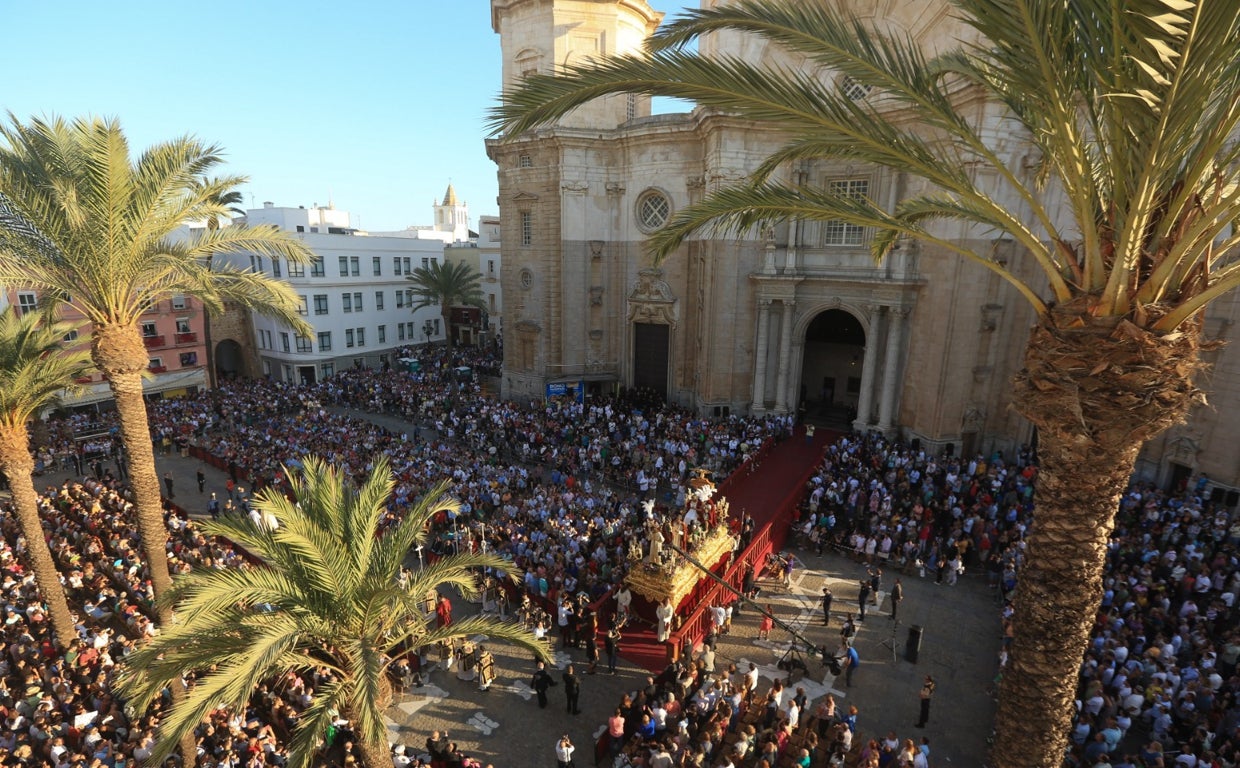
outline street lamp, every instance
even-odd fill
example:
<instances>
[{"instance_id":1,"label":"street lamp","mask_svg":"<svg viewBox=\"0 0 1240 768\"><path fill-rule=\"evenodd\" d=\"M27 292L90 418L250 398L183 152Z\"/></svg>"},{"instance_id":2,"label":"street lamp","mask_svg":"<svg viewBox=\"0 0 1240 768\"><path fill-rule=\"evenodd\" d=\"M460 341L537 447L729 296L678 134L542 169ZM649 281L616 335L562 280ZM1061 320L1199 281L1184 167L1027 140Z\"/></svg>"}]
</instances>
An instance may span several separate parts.
<instances>
[{"instance_id":1,"label":"street lamp","mask_svg":"<svg viewBox=\"0 0 1240 768\"><path fill-rule=\"evenodd\" d=\"M423 325L423 331L425 335L427 340L426 345L429 346L430 342L430 338L434 330L434 323L430 320L426 320Z\"/></svg>"}]
</instances>

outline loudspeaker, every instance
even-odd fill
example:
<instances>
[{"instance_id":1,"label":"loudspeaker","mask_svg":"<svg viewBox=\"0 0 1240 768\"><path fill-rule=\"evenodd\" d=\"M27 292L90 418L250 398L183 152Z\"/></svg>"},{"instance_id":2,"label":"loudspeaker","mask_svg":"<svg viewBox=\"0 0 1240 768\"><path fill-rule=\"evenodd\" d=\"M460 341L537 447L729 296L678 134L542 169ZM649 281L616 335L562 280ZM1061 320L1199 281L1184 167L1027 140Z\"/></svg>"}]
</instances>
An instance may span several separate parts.
<instances>
[{"instance_id":1,"label":"loudspeaker","mask_svg":"<svg viewBox=\"0 0 1240 768\"><path fill-rule=\"evenodd\" d=\"M1233 508L1240 504L1240 491L1233 491L1235 490L1227 492L1225 505L1229 508Z\"/></svg>"},{"instance_id":2,"label":"loudspeaker","mask_svg":"<svg viewBox=\"0 0 1240 768\"><path fill-rule=\"evenodd\" d=\"M910 448L912 453L918 453L921 449L921 438L913 438L911 442Z\"/></svg>"},{"instance_id":3,"label":"loudspeaker","mask_svg":"<svg viewBox=\"0 0 1240 768\"><path fill-rule=\"evenodd\" d=\"M1218 505L1222 505L1226 494L1226 489L1219 487L1213 488L1209 499L1210 503Z\"/></svg>"},{"instance_id":4,"label":"loudspeaker","mask_svg":"<svg viewBox=\"0 0 1240 768\"><path fill-rule=\"evenodd\" d=\"M943 455L948 458L952 458L954 456L955 448L954 443L947 442L944 447Z\"/></svg>"},{"instance_id":5,"label":"loudspeaker","mask_svg":"<svg viewBox=\"0 0 1240 768\"><path fill-rule=\"evenodd\" d=\"M917 663L921 647L923 635L923 628L919 625L910 625L906 644L905 659L911 663Z\"/></svg>"}]
</instances>

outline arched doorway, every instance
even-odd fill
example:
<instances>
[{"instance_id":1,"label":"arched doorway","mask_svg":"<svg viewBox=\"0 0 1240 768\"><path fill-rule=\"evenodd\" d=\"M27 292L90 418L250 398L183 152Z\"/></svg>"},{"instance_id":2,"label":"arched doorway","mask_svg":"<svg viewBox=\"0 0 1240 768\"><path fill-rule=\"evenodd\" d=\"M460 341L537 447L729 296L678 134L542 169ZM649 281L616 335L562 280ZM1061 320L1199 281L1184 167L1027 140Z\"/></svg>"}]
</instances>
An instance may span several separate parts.
<instances>
[{"instance_id":1,"label":"arched doorway","mask_svg":"<svg viewBox=\"0 0 1240 768\"><path fill-rule=\"evenodd\" d=\"M231 339L224 339L217 344L215 355L216 381L218 382L239 377L243 372L243 352L239 343Z\"/></svg>"},{"instance_id":2,"label":"arched doorway","mask_svg":"<svg viewBox=\"0 0 1240 768\"><path fill-rule=\"evenodd\" d=\"M838 309L828 309L815 316L806 330L803 361L798 404L805 408L805 418L818 424L850 426L855 416L861 389L866 333L859 320L849 312Z\"/></svg>"}]
</instances>

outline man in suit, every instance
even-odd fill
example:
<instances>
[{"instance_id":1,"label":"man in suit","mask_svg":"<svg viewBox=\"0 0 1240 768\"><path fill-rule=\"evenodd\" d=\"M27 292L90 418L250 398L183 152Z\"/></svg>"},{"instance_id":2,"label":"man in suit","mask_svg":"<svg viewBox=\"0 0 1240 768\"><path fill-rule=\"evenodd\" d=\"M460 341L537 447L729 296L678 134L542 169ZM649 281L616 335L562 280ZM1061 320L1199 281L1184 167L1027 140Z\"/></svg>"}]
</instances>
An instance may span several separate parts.
<instances>
[{"instance_id":1,"label":"man in suit","mask_svg":"<svg viewBox=\"0 0 1240 768\"><path fill-rule=\"evenodd\" d=\"M619 628L613 625L609 630L605 640L605 649L607 656L609 674L616 675L616 665L621 635Z\"/></svg>"},{"instance_id":2,"label":"man in suit","mask_svg":"<svg viewBox=\"0 0 1240 768\"><path fill-rule=\"evenodd\" d=\"M563 674L563 681L565 685L567 712L575 715L580 713L579 705L580 679L575 673L574 666L569 664Z\"/></svg>"},{"instance_id":3,"label":"man in suit","mask_svg":"<svg viewBox=\"0 0 1240 768\"><path fill-rule=\"evenodd\" d=\"M540 708L546 708L548 703L547 692L549 688L558 685L550 676L545 667L545 663L539 660L537 669L532 678L530 685L537 694L538 703Z\"/></svg>"},{"instance_id":4,"label":"man in suit","mask_svg":"<svg viewBox=\"0 0 1240 768\"><path fill-rule=\"evenodd\" d=\"M828 627L830 624L830 613L833 597L830 587L824 586L822 592L823 625Z\"/></svg>"}]
</instances>

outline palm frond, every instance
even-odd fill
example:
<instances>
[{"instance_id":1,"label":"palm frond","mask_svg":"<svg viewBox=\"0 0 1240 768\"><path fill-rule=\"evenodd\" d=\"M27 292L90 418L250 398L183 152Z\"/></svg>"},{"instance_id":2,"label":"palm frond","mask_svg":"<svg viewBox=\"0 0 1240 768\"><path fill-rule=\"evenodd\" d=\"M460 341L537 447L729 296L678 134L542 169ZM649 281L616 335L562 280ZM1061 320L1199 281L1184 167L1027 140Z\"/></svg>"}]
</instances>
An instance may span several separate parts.
<instances>
[{"instance_id":1,"label":"palm frond","mask_svg":"<svg viewBox=\"0 0 1240 768\"><path fill-rule=\"evenodd\" d=\"M351 686L341 681L332 681L317 690L310 707L302 712L292 738L289 744L289 755L288 768L310 768L319 745L325 740L328 729L344 708L349 696Z\"/></svg>"},{"instance_id":2,"label":"palm frond","mask_svg":"<svg viewBox=\"0 0 1240 768\"><path fill-rule=\"evenodd\" d=\"M53 323L49 314L39 311L20 312L11 306L0 312L0 422L8 426L25 428L26 423L47 407L56 403L62 394L71 394L80 389L74 382L92 367L88 351L66 351L64 337L74 328L69 323Z\"/></svg>"},{"instance_id":3,"label":"palm frond","mask_svg":"<svg viewBox=\"0 0 1240 768\"><path fill-rule=\"evenodd\" d=\"M272 225L237 225L226 227L197 230L186 255L192 259L204 260L208 254L218 254L252 253L272 258L281 258L296 264L309 264L315 257L314 252L294 233L283 231Z\"/></svg>"},{"instance_id":4,"label":"palm frond","mask_svg":"<svg viewBox=\"0 0 1240 768\"><path fill-rule=\"evenodd\" d=\"M1193 264L1211 261L1208 231L1236 218L1234 206L1203 207L1219 187L1231 187L1240 166L1240 149L1232 139L1240 126L1240 18L1227 3L1180 0L1087 0L1054 4L1035 0L957 0L961 18L977 36L931 60L904 34L876 31L873 24L826 3L790 3L779 0L739 0L685 13L656 33L645 55L612 56L525 79L492 110L492 127L510 137L556 120L597 97L625 93L685 98L790 135L786 143L759 166L752 182L763 182L791 164L843 159L881 166L925 180L957 201L934 214L992 226L1016 239L1050 281L1051 297L1060 303L1079 293L1098 297L1095 313L1125 315L1134 304L1186 301L1199 286ZM1004 129L1037 148L1032 170L1000 155L987 135L998 127L974 124L959 107L964 84L1005 105ZM718 53L704 55L685 50L689 44L722 30L745 33L774 44L804 68L758 67ZM702 222L681 216L652 240L655 257L663 257ZM876 224L877 253L901 236L926 237L917 228L884 230ZM992 177L1022 202L1009 210L991 186L976 187L973 179ZM854 99L842 94L841 81L871 90L867 98ZM1047 199L1070 212L1070 225L1062 228ZM1027 299L1038 289L1020 286ZM803 209L791 202L786 214Z\"/></svg>"},{"instance_id":5,"label":"palm frond","mask_svg":"<svg viewBox=\"0 0 1240 768\"><path fill-rule=\"evenodd\" d=\"M512 572L511 564L494 555L466 554L446 557L417 572L404 588L397 579L409 542L417 540L426 520L449 502L440 484L411 510L409 520L379 535L378 528L391 488L391 471L381 461L358 488L336 467L315 457L306 457L300 470L290 472L293 500L267 489L257 497L258 509L279 523L273 531L236 516L206 523L207 533L226 536L261 559L257 565L235 570L198 569L178 577L170 596L179 619L122 661L121 690L140 711L189 671L202 674L191 693L163 719L160 748L168 750L214 706L242 703L260 681L310 667L330 668L336 682L318 689L311 707L302 715L291 744L291 765L307 765L335 714L347 716L360 736L375 744L386 742L381 705L389 665L397 651L420 647L441 639L485 634L496 641L511 642L547 659L546 649L525 629L485 617L465 618L442 630L430 627L420 599L430 590L450 585L468 597L477 591L477 573L486 568L502 573Z\"/></svg>"},{"instance_id":6,"label":"palm frond","mask_svg":"<svg viewBox=\"0 0 1240 768\"><path fill-rule=\"evenodd\" d=\"M378 528L388 500L396 483L386 456L379 456L366 480L354 493L349 495L344 508L344 522L343 533L348 539L345 546L352 561L348 573L352 579L361 579L371 575L394 582L399 572L399 565L389 571L376 571L375 567L380 564L373 555L381 548Z\"/></svg>"},{"instance_id":7,"label":"palm frond","mask_svg":"<svg viewBox=\"0 0 1240 768\"><path fill-rule=\"evenodd\" d=\"M414 309L440 304L444 307L470 305L484 308L483 296L481 288L482 275L464 262L442 262L434 261L427 267L418 267L406 279L414 284L416 290L422 297Z\"/></svg>"},{"instance_id":8,"label":"palm frond","mask_svg":"<svg viewBox=\"0 0 1240 768\"><path fill-rule=\"evenodd\" d=\"M225 264L214 263L210 272L209 288L193 294L203 300L212 310L226 302L236 303L265 317L269 317L290 328L296 334L307 337L313 333L313 328L300 313L300 298L291 285L281 280L270 278L261 273L237 269Z\"/></svg>"},{"instance_id":9,"label":"palm frond","mask_svg":"<svg viewBox=\"0 0 1240 768\"><path fill-rule=\"evenodd\" d=\"M478 573L489 568L507 574L516 570L512 563L496 555L488 553L461 553L440 559L413 573L407 590L410 595L424 595L443 585L452 585L463 597L470 598L478 593Z\"/></svg>"},{"instance_id":10,"label":"palm frond","mask_svg":"<svg viewBox=\"0 0 1240 768\"><path fill-rule=\"evenodd\" d=\"M135 159L118 121L84 118L71 121L35 118L24 124L10 113L10 122L0 129L0 284L29 286L60 296L72 296L74 306L94 322L130 323L154 302L178 292L202 299L209 309L218 310L224 301L235 301L277 318L304 334L309 326L297 312L297 300L284 283L225 269L217 276L204 268L210 253L254 252L304 263L313 255L298 238L270 227L209 227L190 243L174 242L172 236L181 226L223 215L236 200L231 188L244 179L238 175L206 176L222 159L219 148L188 136L153 145Z\"/></svg>"},{"instance_id":11,"label":"palm frond","mask_svg":"<svg viewBox=\"0 0 1240 768\"><path fill-rule=\"evenodd\" d=\"M441 512L456 514L460 508L460 501L445 496L451 481L445 480L432 487L411 507L404 510L400 522L395 526L385 531L380 540L380 545L372 555L374 573L397 573L412 547L426 541L428 523Z\"/></svg>"}]
</instances>

